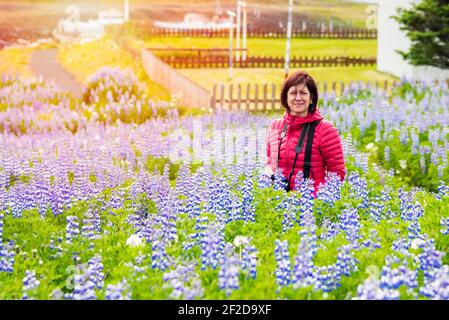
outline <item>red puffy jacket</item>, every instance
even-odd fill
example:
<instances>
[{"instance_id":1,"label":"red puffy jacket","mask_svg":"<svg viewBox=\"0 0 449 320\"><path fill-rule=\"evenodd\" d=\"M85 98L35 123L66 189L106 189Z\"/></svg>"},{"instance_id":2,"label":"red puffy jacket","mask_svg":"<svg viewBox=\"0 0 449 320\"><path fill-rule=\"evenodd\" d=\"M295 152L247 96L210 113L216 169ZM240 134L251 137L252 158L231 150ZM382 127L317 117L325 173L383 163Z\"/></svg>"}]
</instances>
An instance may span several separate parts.
<instances>
[{"instance_id":1,"label":"red puffy jacket","mask_svg":"<svg viewBox=\"0 0 449 320\"><path fill-rule=\"evenodd\" d=\"M341 141L338 131L331 123L323 118L318 109L312 114L309 113L306 117L294 116L286 112L283 118L274 120L271 125L267 135L267 154L266 171L274 172L276 169L276 163L281 133L286 123L288 124L288 128L280 146L279 168L282 170L284 177L288 178L296 155L295 150L297 144L303 127L305 123L321 119L316 127L312 144L310 178L314 180L315 197L318 185L324 182L326 171L331 172L336 172L340 177L343 182L345 175L345 165ZM298 156L290 183L290 189L293 190L295 177L299 170L303 171L305 152L307 141L306 137L301 152Z\"/></svg>"}]
</instances>

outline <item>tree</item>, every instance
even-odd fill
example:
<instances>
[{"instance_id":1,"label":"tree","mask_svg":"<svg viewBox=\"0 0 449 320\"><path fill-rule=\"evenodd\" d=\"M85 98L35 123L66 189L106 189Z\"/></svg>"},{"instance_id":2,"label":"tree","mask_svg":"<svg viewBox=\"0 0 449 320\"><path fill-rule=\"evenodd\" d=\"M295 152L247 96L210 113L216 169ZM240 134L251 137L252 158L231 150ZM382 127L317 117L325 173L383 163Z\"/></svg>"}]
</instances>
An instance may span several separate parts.
<instances>
[{"instance_id":1,"label":"tree","mask_svg":"<svg viewBox=\"0 0 449 320\"><path fill-rule=\"evenodd\" d=\"M449 69L449 0L424 0L418 4L414 4L411 9L398 9L398 16L393 17L400 25L400 29L406 32L407 37L411 40L411 45L408 52L398 51L404 59L408 61L413 65L429 65L445 69Z\"/></svg>"}]
</instances>

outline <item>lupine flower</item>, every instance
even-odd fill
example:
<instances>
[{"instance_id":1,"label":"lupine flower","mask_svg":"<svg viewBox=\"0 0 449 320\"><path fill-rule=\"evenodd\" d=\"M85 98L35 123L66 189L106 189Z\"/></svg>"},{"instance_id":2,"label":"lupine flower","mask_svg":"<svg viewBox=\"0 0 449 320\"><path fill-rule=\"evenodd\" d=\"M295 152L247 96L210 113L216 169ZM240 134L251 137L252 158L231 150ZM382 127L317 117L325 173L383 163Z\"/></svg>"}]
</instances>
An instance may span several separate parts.
<instances>
[{"instance_id":1,"label":"lupine flower","mask_svg":"<svg viewBox=\"0 0 449 320\"><path fill-rule=\"evenodd\" d=\"M151 259L152 263L151 267L154 269L158 269L159 270L164 271L169 267L169 263L168 256L165 249L166 245L165 239L159 238L152 241L152 254Z\"/></svg>"},{"instance_id":2,"label":"lupine flower","mask_svg":"<svg viewBox=\"0 0 449 320\"><path fill-rule=\"evenodd\" d=\"M316 251L316 241L310 233L306 230L301 230L300 233L301 237L301 241L298 247L297 253L294 259L294 266L292 274L292 280L294 288L306 287L312 285L314 282L314 267L312 259Z\"/></svg>"},{"instance_id":3,"label":"lupine flower","mask_svg":"<svg viewBox=\"0 0 449 320\"><path fill-rule=\"evenodd\" d=\"M276 281L279 287L286 286L291 283L291 268L290 257L288 249L288 243L286 240L282 241L276 240L275 243L276 272L275 270Z\"/></svg>"},{"instance_id":4,"label":"lupine flower","mask_svg":"<svg viewBox=\"0 0 449 320\"><path fill-rule=\"evenodd\" d=\"M202 298L204 293L204 289L202 288L201 281L198 276L195 272L195 264L190 264L188 265L178 265L175 270L164 273L163 278L165 283L163 287L173 288L173 290L170 295L170 298L175 299L182 299L191 300L195 299Z\"/></svg>"},{"instance_id":5,"label":"lupine flower","mask_svg":"<svg viewBox=\"0 0 449 320\"><path fill-rule=\"evenodd\" d=\"M330 241L334 239L339 234L340 230L340 224L337 220L337 222L331 222L329 218L327 217L323 218L322 232L319 239L324 240L328 240Z\"/></svg>"},{"instance_id":6,"label":"lupine flower","mask_svg":"<svg viewBox=\"0 0 449 320\"><path fill-rule=\"evenodd\" d=\"M352 171L348 179L350 187L351 192L351 196L362 200L362 203L360 204L360 208L367 208L368 206L368 194L367 185L366 181L362 178L360 178L358 173L354 171Z\"/></svg>"},{"instance_id":7,"label":"lupine flower","mask_svg":"<svg viewBox=\"0 0 449 320\"><path fill-rule=\"evenodd\" d=\"M79 228L78 217L76 216L67 216L66 221L67 221L66 232L66 242L70 244L71 244L74 239L79 235Z\"/></svg>"},{"instance_id":8,"label":"lupine flower","mask_svg":"<svg viewBox=\"0 0 449 320\"><path fill-rule=\"evenodd\" d=\"M98 213L90 209L86 212L85 217L86 217L83 221L83 225L81 229L81 235L86 238L91 239L97 239L100 237L101 231L101 221L99 216Z\"/></svg>"},{"instance_id":9,"label":"lupine flower","mask_svg":"<svg viewBox=\"0 0 449 320\"><path fill-rule=\"evenodd\" d=\"M94 285L96 289L103 289L104 283L104 274L103 270L104 268L102 262L101 256L95 256L88 261L88 268L86 273L89 277L89 279Z\"/></svg>"},{"instance_id":10,"label":"lupine flower","mask_svg":"<svg viewBox=\"0 0 449 320\"><path fill-rule=\"evenodd\" d=\"M449 218L447 218L441 217L440 222L441 227L440 232L444 235L449 235ZM1 217L0 220L1 221ZM1 230L0 232L1 234ZM1 225L1 222L0 223Z\"/></svg>"},{"instance_id":11,"label":"lupine flower","mask_svg":"<svg viewBox=\"0 0 449 320\"><path fill-rule=\"evenodd\" d=\"M126 241L126 245L133 247L141 246L143 243L142 238L135 234L132 234Z\"/></svg>"},{"instance_id":12,"label":"lupine flower","mask_svg":"<svg viewBox=\"0 0 449 320\"><path fill-rule=\"evenodd\" d=\"M0 214L0 249L2 248L3 244L3 228L4 220L4 216L1 212Z\"/></svg>"},{"instance_id":13,"label":"lupine flower","mask_svg":"<svg viewBox=\"0 0 449 320\"><path fill-rule=\"evenodd\" d=\"M274 174L274 182L273 186L274 190L285 190L287 186L287 179L284 177L281 169L277 169Z\"/></svg>"},{"instance_id":14,"label":"lupine flower","mask_svg":"<svg viewBox=\"0 0 449 320\"><path fill-rule=\"evenodd\" d=\"M216 269L223 253L222 253L224 241L224 237L222 228L217 223L213 222L208 225L204 236L201 240L201 251L202 249L201 258L202 263L201 266L201 270L205 270L209 266Z\"/></svg>"},{"instance_id":15,"label":"lupine flower","mask_svg":"<svg viewBox=\"0 0 449 320\"><path fill-rule=\"evenodd\" d=\"M333 265L326 266L314 267L314 277L315 281L314 286L315 290L321 290L325 292L329 292L336 289L340 286L340 278L338 275L337 266Z\"/></svg>"},{"instance_id":16,"label":"lupine flower","mask_svg":"<svg viewBox=\"0 0 449 320\"><path fill-rule=\"evenodd\" d=\"M106 297L105 295L106 300L130 300L132 299L132 295L131 288L127 282L126 279L124 279L116 285L108 284L106 288Z\"/></svg>"},{"instance_id":17,"label":"lupine flower","mask_svg":"<svg viewBox=\"0 0 449 320\"><path fill-rule=\"evenodd\" d=\"M349 277L351 273L357 271L358 269L357 264L359 263L357 259L355 257L353 252L351 253L349 252L351 248L350 246L343 246L339 248L339 252L337 256L337 264L336 262L337 274L339 276L344 275Z\"/></svg>"},{"instance_id":18,"label":"lupine flower","mask_svg":"<svg viewBox=\"0 0 449 320\"><path fill-rule=\"evenodd\" d=\"M343 210L340 218L341 222L341 224L340 222L341 230L345 232L347 240L351 242L357 241L358 238L360 238L359 231L361 227L359 220L359 217L356 209L346 209L344 210Z\"/></svg>"},{"instance_id":19,"label":"lupine flower","mask_svg":"<svg viewBox=\"0 0 449 320\"><path fill-rule=\"evenodd\" d=\"M424 296L431 299L436 300L449 300L449 266L444 265L440 268L436 268L429 272L425 279L425 285L419 289L419 293Z\"/></svg>"},{"instance_id":20,"label":"lupine flower","mask_svg":"<svg viewBox=\"0 0 449 320\"><path fill-rule=\"evenodd\" d=\"M314 181L311 179L306 179L301 182L299 189L300 194L301 192L300 205L300 223L299 223L301 227L310 228L315 226L315 218L313 214L314 198L313 194L314 190Z\"/></svg>"},{"instance_id":21,"label":"lupine flower","mask_svg":"<svg viewBox=\"0 0 449 320\"><path fill-rule=\"evenodd\" d=\"M241 269L240 260L234 252L234 248L231 244L227 243L225 246L223 254L220 260L220 268L218 278L219 288L225 291L228 297L233 290L239 289L239 274Z\"/></svg>"},{"instance_id":22,"label":"lupine flower","mask_svg":"<svg viewBox=\"0 0 449 320\"><path fill-rule=\"evenodd\" d=\"M340 177L337 173L333 172L327 172L325 178L325 182L318 187L317 195L317 199L319 199L331 205L333 205L335 201L339 200L341 197L341 190L342 182Z\"/></svg>"},{"instance_id":23,"label":"lupine flower","mask_svg":"<svg viewBox=\"0 0 449 320\"><path fill-rule=\"evenodd\" d=\"M242 188L241 187L242 203L242 217L244 222L255 222L255 209L253 201L254 201L254 198L252 193L253 185L251 178L247 177L244 182L244 184Z\"/></svg>"},{"instance_id":24,"label":"lupine flower","mask_svg":"<svg viewBox=\"0 0 449 320\"><path fill-rule=\"evenodd\" d=\"M410 242L410 240L407 240L404 236L393 241L392 248L393 250L401 253L407 255L409 254ZM416 240L418 239L414 239L412 242L412 244L414 244L414 240L416 244Z\"/></svg>"},{"instance_id":25,"label":"lupine flower","mask_svg":"<svg viewBox=\"0 0 449 320\"><path fill-rule=\"evenodd\" d=\"M272 186L273 182L270 177L270 176L264 173L263 173L259 176L258 183L258 188L261 189L267 188Z\"/></svg>"},{"instance_id":26,"label":"lupine flower","mask_svg":"<svg viewBox=\"0 0 449 320\"><path fill-rule=\"evenodd\" d=\"M36 275L34 270L32 271L26 270L24 279L23 280L23 284L22 293L23 291L22 300L26 300L30 299L29 295L31 291L35 289L39 286L40 282L41 281L37 280Z\"/></svg>"},{"instance_id":27,"label":"lupine flower","mask_svg":"<svg viewBox=\"0 0 449 320\"><path fill-rule=\"evenodd\" d=\"M392 289L384 289L380 288L380 281L371 277L366 279L362 284L358 286L357 291L358 296L353 300L399 300L399 291Z\"/></svg>"},{"instance_id":28,"label":"lupine flower","mask_svg":"<svg viewBox=\"0 0 449 320\"><path fill-rule=\"evenodd\" d=\"M423 243L420 247L422 248L422 253L416 257L416 261L419 265L419 269L423 271L425 276L429 276L431 274L432 270L436 268L440 268L442 264L442 259L445 253L435 249L434 239L429 239Z\"/></svg>"}]
</instances>

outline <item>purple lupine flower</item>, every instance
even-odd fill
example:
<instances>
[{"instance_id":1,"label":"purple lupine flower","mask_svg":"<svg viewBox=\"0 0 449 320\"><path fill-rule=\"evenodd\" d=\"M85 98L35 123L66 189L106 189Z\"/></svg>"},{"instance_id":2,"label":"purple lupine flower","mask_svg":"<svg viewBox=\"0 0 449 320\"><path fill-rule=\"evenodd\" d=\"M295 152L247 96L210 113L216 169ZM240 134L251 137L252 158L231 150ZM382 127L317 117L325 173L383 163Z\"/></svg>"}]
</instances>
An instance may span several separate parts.
<instances>
[{"instance_id":1,"label":"purple lupine flower","mask_svg":"<svg viewBox=\"0 0 449 320\"><path fill-rule=\"evenodd\" d=\"M331 222L331 220L327 217L326 216L323 220L322 228L322 232L320 236L320 240L326 240L330 241L334 239L340 232L340 222Z\"/></svg>"},{"instance_id":2,"label":"purple lupine flower","mask_svg":"<svg viewBox=\"0 0 449 320\"><path fill-rule=\"evenodd\" d=\"M446 186L446 185L443 180L442 182L440 179L438 189L438 193L436 194L436 198L437 200L441 200L444 196L445 197L449 196L449 186Z\"/></svg>"},{"instance_id":3,"label":"purple lupine flower","mask_svg":"<svg viewBox=\"0 0 449 320\"><path fill-rule=\"evenodd\" d=\"M188 190L187 192L187 196L188 198L186 202L186 206L185 210L188 214L190 218L195 218L199 216L201 212L201 208L200 187L201 189L200 181L197 179L193 178L193 180L191 186Z\"/></svg>"},{"instance_id":4,"label":"purple lupine flower","mask_svg":"<svg viewBox=\"0 0 449 320\"><path fill-rule=\"evenodd\" d=\"M251 245L250 242L251 240L245 237L237 236L234 241L234 245L239 248L240 252L240 256L242 267L242 271L246 274L248 279L250 277L254 279L256 278L256 272L257 254L258 252L255 246ZM243 251L242 247L243 245Z\"/></svg>"},{"instance_id":5,"label":"purple lupine flower","mask_svg":"<svg viewBox=\"0 0 449 320\"><path fill-rule=\"evenodd\" d=\"M39 286L40 282L36 277L35 271L26 270L24 280L23 278L22 298L24 300L29 300L30 298L29 294Z\"/></svg>"},{"instance_id":6,"label":"purple lupine flower","mask_svg":"<svg viewBox=\"0 0 449 320\"><path fill-rule=\"evenodd\" d=\"M13 271L15 259L15 253L13 249L12 250L12 245L8 245L10 247L6 246L3 248L0 247L0 272L5 272L12 273Z\"/></svg>"},{"instance_id":7,"label":"purple lupine flower","mask_svg":"<svg viewBox=\"0 0 449 320\"><path fill-rule=\"evenodd\" d=\"M358 269L357 265L359 262L355 257L353 252L349 253L352 248L351 246L343 246L339 248L339 252L337 256L336 271L339 278L343 274L344 275L349 277L351 273L357 271Z\"/></svg>"},{"instance_id":8,"label":"purple lupine flower","mask_svg":"<svg viewBox=\"0 0 449 320\"><path fill-rule=\"evenodd\" d=\"M88 261L88 268L86 272L86 273L89 277L89 280L94 284L94 288L99 289L103 289L104 285L104 276L102 260L101 256L95 256Z\"/></svg>"},{"instance_id":9,"label":"purple lupine flower","mask_svg":"<svg viewBox=\"0 0 449 320\"><path fill-rule=\"evenodd\" d=\"M449 218L447 218L441 217L440 222L441 227L440 232L444 235L449 235ZM1 215L0 217L0 228L1 226ZM0 235L1 235L1 227L0 229ZM0 236L0 240L1 240L1 236Z\"/></svg>"},{"instance_id":10,"label":"purple lupine flower","mask_svg":"<svg viewBox=\"0 0 449 320\"><path fill-rule=\"evenodd\" d=\"M163 271L165 271L169 266L169 258L165 248L166 248L166 241L161 237L156 238L158 239L153 240L152 245L152 251L151 262L152 260L151 268L156 269Z\"/></svg>"},{"instance_id":11,"label":"purple lupine flower","mask_svg":"<svg viewBox=\"0 0 449 320\"><path fill-rule=\"evenodd\" d=\"M370 277L363 282L363 283L358 286L357 291L358 296L353 300L399 300L399 291L394 289L381 289L379 280L372 277Z\"/></svg>"},{"instance_id":12,"label":"purple lupine flower","mask_svg":"<svg viewBox=\"0 0 449 320\"><path fill-rule=\"evenodd\" d=\"M219 288L225 291L228 297L233 290L239 289L239 276L241 269L240 259L238 257L235 253L232 244L227 243L224 248L222 256L220 260L220 268L218 278Z\"/></svg>"},{"instance_id":13,"label":"purple lupine flower","mask_svg":"<svg viewBox=\"0 0 449 320\"><path fill-rule=\"evenodd\" d=\"M294 258L294 266L292 274L292 281L294 288L298 288L310 286L314 283L314 267L312 259L316 251L316 241L313 237L308 231L304 229L300 231L301 241L298 247L297 253Z\"/></svg>"},{"instance_id":14,"label":"purple lupine flower","mask_svg":"<svg viewBox=\"0 0 449 320\"><path fill-rule=\"evenodd\" d=\"M86 219L83 219L83 225L81 229L81 235L86 238L91 239L96 239L100 238L101 230L101 222L99 214L95 211L89 208L87 212L85 214Z\"/></svg>"},{"instance_id":15,"label":"purple lupine flower","mask_svg":"<svg viewBox=\"0 0 449 320\"><path fill-rule=\"evenodd\" d=\"M291 283L291 266L290 257L288 249L288 244L287 240L281 241L276 239L275 246L276 272L275 270L276 281L279 287L286 286Z\"/></svg>"},{"instance_id":16,"label":"purple lupine flower","mask_svg":"<svg viewBox=\"0 0 449 320\"><path fill-rule=\"evenodd\" d=\"M331 205L333 205L335 201L339 200L341 197L341 192L342 182L340 177L337 173L333 172L327 172L325 178L325 182L318 187L317 195L317 199L319 199Z\"/></svg>"},{"instance_id":17,"label":"purple lupine flower","mask_svg":"<svg viewBox=\"0 0 449 320\"><path fill-rule=\"evenodd\" d=\"M297 197L297 193L288 193L285 201L282 202L277 206L276 211L281 211L281 209L283 209L282 232L286 233L285 232L293 227L297 219L296 220L297 211L299 211L300 206L300 202Z\"/></svg>"},{"instance_id":18,"label":"purple lupine flower","mask_svg":"<svg viewBox=\"0 0 449 320\"><path fill-rule=\"evenodd\" d=\"M132 290L125 278L123 280L116 285L108 284L106 288L106 294L105 296L106 300L131 300L132 298Z\"/></svg>"},{"instance_id":19,"label":"purple lupine flower","mask_svg":"<svg viewBox=\"0 0 449 320\"><path fill-rule=\"evenodd\" d=\"M352 171L350 175L348 179L348 180L350 187L351 197L354 197L362 200L361 205L360 203L359 208L367 208L368 206L368 195L367 184L365 180L359 176L359 175L356 171Z\"/></svg>"},{"instance_id":20,"label":"purple lupine flower","mask_svg":"<svg viewBox=\"0 0 449 320\"><path fill-rule=\"evenodd\" d=\"M209 266L216 269L223 253L224 235L223 227L216 223L217 222L213 222L208 225L204 235L201 240L201 251L202 249L201 258L201 270L205 270Z\"/></svg>"},{"instance_id":21,"label":"purple lupine flower","mask_svg":"<svg viewBox=\"0 0 449 320\"><path fill-rule=\"evenodd\" d=\"M313 214L314 198L313 194L314 190L314 181L311 179L303 179L300 184L299 191L301 195L300 202L300 218L299 225L302 227L310 228L315 226L315 218Z\"/></svg>"},{"instance_id":22,"label":"purple lupine flower","mask_svg":"<svg viewBox=\"0 0 449 320\"><path fill-rule=\"evenodd\" d=\"M359 231L361 227L361 225L359 221L359 217L356 209L352 209L350 208L342 211L342 213L340 217L340 224L341 230L345 232L347 240L353 243L354 242L362 236L359 235Z\"/></svg>"},{"instance_id":23,"label":"purple lupine flower","mask_svg":"<svg viewBox=\"0 0 449 320\"><path fill-rule=\"evenodd\" d=\"M74 240L78 237L79 233L79 228L78 217L76 216L67 216L66 221L67 221L66 232L66 241L68 244L72 244Z\"/></svg>"},{"instance_id":24,"label":"purple lupine flower","mask_svg":"<svg viewBox=\"0 0 449 320\"><path fill-rule=\"evenodd\" d=\"M385 146L384 151L384 158L386 163L390 162L390 148L389 146Z\"/></svg>"},{"instance_id":25,"label":"purple lupine flower","mask_svg":"<svg viewBox=\"0 0 449 320\"><path fill-rule=\"evenodd\" d=\"M326 266L316 266L314 269L314 280L315 278L314 287L315 290L321 290L325 292L329 292L336 289L340 286L340 278L338 274L337 266L333 265Z\"/></svg>"},{"instance_id":26,"label":"purple lupine flower","mask_svg":"<svg viewBox=\"0 0 449 320\"><path fill-rule=\"evenodd\" d=\"M230 189L228 183L222 178L215 181L212 185L209 190L208 203L207 210L216 215L219 222L222 223L226 222L227 218L227 213L232 210L232 203Z\"/></svg>"},{"instance_id":27,"label":"purple lupine flower","mask_svg":"<svg viewBox=\"0 0 449 320\"><path fill-rule=\"evenodd\" d=\"M287 186L287 179L284 177L281 169L277 169L274 174L274 181L273 186L274 190L285 190Z\"/></svg>"},{"instance_id":28,"label":"purple lupine flower","mask_svg":"<svg viewBox=\"0 0 449 320\"><path fill-rule=\"evenodd\" d=\"M242 199L242 217L244 222L255 222L255 216L254 197L252 193L253 188L253 184L251 179L250 177L246 177L244 184L240 191L241 191Z\"/></svg>"},{"instance_id":29,"label":"purple lupine flower","mask_svg":"<svg viewBox=\"0 0 449 320\"><path fill-rule=\"evenodd\" d=\"M201 244L202 242L203 237L206 235L206 231L209 224L209 220L207 216L200 217L200 216L196 218L195 229L196 232L190 234L190 238L194 240L194 244Z\"/></svg>"},{"instance_id":30,"label":"purple lupine flower","mask_svg":"<svg viewBox=\"0 0 449 320\"><path fill-rule=\"evenodd\" d=\"M419 293L423 296L433 300L449 300L449 266L444 265L440 268L436 268L430 271L425 278L425 282L423 286L419 289Z\"/></svg>"},{"instance_id":31,"label":"purple lupine flower","mask_svg":"<svg viewBox=\"0 0 449 320\"><path fill-rule=\"evenodd\" d=\"M201 281L195 271L195 265L197 264L193 263L188 265L178 265L175 270L170 271L164 273L163 278L165 283L163 287L174 289L170 294L170 299L182 299L191 300L195 299L202 298L204 294L204 289L202 288Z\"/></svg>"},{"instance_id":32,"label":"purple lupine flower","mask_svg":"<svg viewBox=\"0 0 449 320\"><path fill-rule=\"evenodd\" d=\"M440 268L442 264L442 259L445 254L446 253L436 250L434 240L430 238L429 240L423 241L419 244L419 247L422 248L422 252L416 257L416 261L419 265L419 269L423 271L425 276L429 276L434 268L435 269Z\"/></svg>"},{"instance_id":33,"label":"purple lupine flower","mask_svg":"<svg viewBox=\"0 0 449 320\"><path fill-rule=\"evenodd\" d=\"M90 279L88 274L83 273L81 274L74 274L74 291L70 294L66 294L64 299L73 300L96 300L96 294L94 289L95 285Z\"/></svg>"},{"instance_id":34,"label":"purple lupine flower","mask_svg":"<svg viewBox=\"0 0 449 320\"><path fill-rule=\"evenodd\" d=\"M56 253L51 255L52 260L53 259L61 256L62 254L62 246L61 246L63 239L62 237L58 237L58 239L56 240L58 243L58 245L56 245L55 240L53 237L51 238L49 246L50 250L55 251L56 251Z\"/></svg>"},{"instance_id":35,"label":"purple lupine flower","mask_svg":"<svg viewBox=\"0 0 449 320\"><path fill-rule=\"evenodd\" d=\"M377 196L376 195L375 201L370 202L369 207L369 214L371 219L377 224L379 224L381 219L381 215L384 209L384 204L381 202L379 197Z\"/></svg>"},{"instance_id":36,"label":"purple lupine flower","mask_svg":"<svg viewBox=\"0 0 449 320\"><path fill-rule=\"evenodd\" d=\"M410 240L402 236L402 237L397 239L393 241L392 248L393 250L401 253L407 255L409 254L409 249L411 244Z\"/></svg>"},{"instance_id":37,"label":"purple lupine flower","mask_svg":"<svg viewBox=\"0 0 449 320\"><path fill-rule=\"evenodd\" d=\"M408 269L406 264L403 264L397 268L393 268L393 264L399 264L400 260L395 256L386 256L386 265L382 267L381 273L380 284L380 288L386 290L398 290L399 286L405 285L411 288L416 288L418 285L417 280L418 272L414 271Z\"/></svg>"},{"instance_id":38,"label":"purple lupine flower","mask_svg":"<svg viewBox=\"0 0 449 320\"><path fill-rule=\"evenodd\" d=\"M268 174L264 173L263 173L259 176L258 183L258 189L262 189L270 187L273 185L273 181L272 181L270 176Z\"/></svg>"},{"instance_id":39,"label":"purple lupine flower","mask_svg":"<svg viewBox=\"0 0 449 320\"><path fill-rule=\"evenodd\" d=\"M3 245L3 228L4 220L4 216L1 212L0 214L0 249L2 249Z\"/></svg>"}]
</instances>

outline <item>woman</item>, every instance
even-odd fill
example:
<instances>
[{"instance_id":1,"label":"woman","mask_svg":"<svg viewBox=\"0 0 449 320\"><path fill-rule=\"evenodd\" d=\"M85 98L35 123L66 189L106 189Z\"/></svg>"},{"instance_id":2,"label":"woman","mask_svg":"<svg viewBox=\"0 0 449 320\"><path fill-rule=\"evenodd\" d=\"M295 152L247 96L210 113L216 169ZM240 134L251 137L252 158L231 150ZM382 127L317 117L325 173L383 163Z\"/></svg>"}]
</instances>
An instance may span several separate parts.
<instances>
[{"instance_id":1,"label":"woman","mask_svg":"<svg viewBox=\"0 0 449 320\"><path fill-rule=\"evenodd\" d=\"M345 175L345 166L341 140L337 129L328 121L324 119L317 108L318 94L316 83L309 74L302 70L293 74L284 82L281 94L281 102L286 111L283 117L272 122L267 137L267 152L266 173L272 175L279 167L288 184L288 190L293 190L295 185L295 177L300 170L304 173L309 173L309 178L314 180L314 197L320 183L324 183L326 172L336 172L343 182ZM310 160L305 162L305 157L308 137L312 137Z\"/></svg>"}]
</instances>

